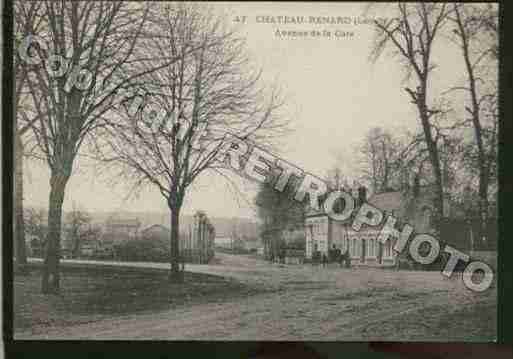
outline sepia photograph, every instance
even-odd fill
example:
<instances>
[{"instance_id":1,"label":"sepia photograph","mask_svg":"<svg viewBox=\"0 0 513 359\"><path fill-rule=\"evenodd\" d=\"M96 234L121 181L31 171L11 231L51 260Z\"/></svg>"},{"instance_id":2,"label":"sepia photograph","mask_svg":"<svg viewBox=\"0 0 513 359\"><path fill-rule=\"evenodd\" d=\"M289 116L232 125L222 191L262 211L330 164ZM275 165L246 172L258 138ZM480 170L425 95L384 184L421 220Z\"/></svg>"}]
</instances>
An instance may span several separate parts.
<instances>
[{"instance_id":1,"label":"sepia photograph","mask_svg":"<svg viewBox=\"0 0 513 359\"><path fill-rule=\"evenodd\" d=\"M498 336L498 279L499 7L498 3L356 2L272 2L33 1L13 0L12 5L12 59L12 96L12 132L12 165L12 235L6 239L13 251L2 255L12 259L12 333L14 340L238 341L435 342L495 343Z\"/></svg>"}]
</instances>

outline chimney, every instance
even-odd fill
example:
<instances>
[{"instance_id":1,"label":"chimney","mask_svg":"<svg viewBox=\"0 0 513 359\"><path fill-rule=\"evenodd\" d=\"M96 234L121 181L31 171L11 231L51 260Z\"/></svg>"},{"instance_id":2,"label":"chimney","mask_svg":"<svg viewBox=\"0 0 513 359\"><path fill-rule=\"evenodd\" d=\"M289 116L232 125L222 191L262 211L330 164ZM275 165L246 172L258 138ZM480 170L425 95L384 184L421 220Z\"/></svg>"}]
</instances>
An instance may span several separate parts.
<instances>
[{"instance_id":1,"label":"chimney","mask_svg":"<svg viewBox=\"0 0 513 359\"><path fill-rule=\"evenodd\" d=\"M360 205L361 205L366 202L367 198L367 188L364 186L360 186L358 189L358 201Z\"/></svg>"}]
</instances>

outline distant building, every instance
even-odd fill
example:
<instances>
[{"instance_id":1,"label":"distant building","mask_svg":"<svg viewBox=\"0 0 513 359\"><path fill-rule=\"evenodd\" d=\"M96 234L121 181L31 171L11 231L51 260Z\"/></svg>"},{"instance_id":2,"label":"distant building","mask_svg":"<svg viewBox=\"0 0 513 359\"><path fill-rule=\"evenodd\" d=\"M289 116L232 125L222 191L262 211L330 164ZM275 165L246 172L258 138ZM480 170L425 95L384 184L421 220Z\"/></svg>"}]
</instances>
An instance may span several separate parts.
<instances>
[{"instance_id":1,"label":"distant building","mask_svg":"<svg viewBox=\"0 0 513 359\"><path fill-rule=\"evenodd\" d=\"M34 234L27 231L25 233L26 255L30 257L37 257L41 258L44 254L45 244L47 234L47 230L45 229L44 233L40 233ZM71 240L65 225L62 225L61 228L60 244L61 250L61 256L65 258L69 257L71 252Z\"/></svg>"},{"instance_id":2,"label":"distant building","mask_svg":"<svg viewBox=\"0 0 513 359\"><path fill-rule=\"evenodd\" d=\"M81 234L80 243L80 247L78 251L78 256L92 256L101 246L100 238L95 231L87 231ZM45 229L45 233L37 234L25 233L25 238L27 253L28 256L41 258L44 254L45 246L45 238L47 234ZM71 232L71 228L68 224L64 223L61 225L60 246L60 252L61 258L71 258L72 256L73 247L74 243Z\"/></svg>"},{"instance_id":3,"label":"distant building","mask_svg":"<svg viewBox=\"0 0 513 359\"><path fill-rule=\"evenodd\" d=\"M110 217L105 223L104 228L104 232L102 238L102 246L112 246L118 243L123 241L137 238L139 234L141 223L137 218L127 219L116 218Z\"/></svg>"},{"instance_id":4,"label":"distant building","mask_svg":"<svg viewBox=\"0 0 513 359\"><path fill-rule=\"evenodd\" d=\"M396 263L397 253L392 250L395 243L395 239L388 240L383 246L377 239L385 220L377 227L364 226L358 231L352 230L353 216L345 221L334 221L321 211L312 211L306 215L305 225L306 245L306 258L312 258L312 254L317 251L327 255L329 250L334 246L344 252L349 251L352 264L392 265ZM389 215L393 215L398 219L397 228L402 228L405 223L410 224L416 233L433 233L434 229L432 218L434 211L434 204L435 192L433 186L418 186L409 190L403 191L392 191L374 194L368 200L366 187L359 187L358 196L355 200L356 206L353 215L357 213L361 204L366 202L383 211L384 219ZM442 222L442 239L449 242L457 248L462 248L462 245L469 241L469 227L464 225L463 212L447 200L444 204L445 213ZM452 236L445 235L447 226L462 223L460 230L462 234L456 238Z\"/></svg>"},{"instance_id":5,"label":"distant building","mask_svg":"<svg viewBox=\"0 0 513 359\"><path fill-rule=\"evenodd\" d=\"M141 222L136 218L130 219L109 218L105 224L105 232L115 235L126 236L130 239L137 237L141 224Z\"/></svg>"},{"instance_id":6,"label":"distant building","mask_svg":"<svg viewBox=\"0 0 513 359\"><path fill-rule=\"evenodd\" d=\"M197 212L194 217L194 221L193 225L181 232L179 236L179 249L181 257L185 262L198 263L208 263L214 255L214 245L215 229L204 212ZM167 243L170 243L171 233L171 229L165 226L158 224L154 224L140 231L140 238L144 240L155 240Z\"/></svg>"}]
</instances>

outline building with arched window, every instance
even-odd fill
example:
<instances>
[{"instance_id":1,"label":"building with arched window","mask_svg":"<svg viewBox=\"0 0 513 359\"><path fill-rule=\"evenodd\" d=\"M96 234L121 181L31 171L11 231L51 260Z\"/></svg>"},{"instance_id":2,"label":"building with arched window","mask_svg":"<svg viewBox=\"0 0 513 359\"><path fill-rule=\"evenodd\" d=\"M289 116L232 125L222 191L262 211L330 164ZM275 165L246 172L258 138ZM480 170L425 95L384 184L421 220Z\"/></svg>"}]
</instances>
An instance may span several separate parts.
<instances>
[{"instance_id":1,"label":"building with arched window","mask_svg":"<svg viewBox=\"0 0 513 359\"><path fill-rule=\"evenodd\" d=\"M387 215L392 215L397 219L396 228L402 229L405 223L410 224L416 233L433 233L435 229L432 218L434 209L435 192L433 186L421 186L417 188L403 191L391 191L374 194L367 198L365 189L359 191L358 198L355 198L356 207L353 212L353 216L345 221L334 221L321 211L311 211L307 213L305 223L306 247L306 258L311 259L316 250L323 254L328 254L328 248L334 247L341 249L342 253L349 252L352 264L387 265L395 265L398 254L393 250L395 239L390 239L384 245L377 240ZM374 228L364 224L359 231L355 231L351 228L354 217L362 202L366 202L382 211L384 215L382 223ZM444 204L444 223L462 222L463 212L447 200ZM451 242L451 236L445 236L444 240L454 245L458 248L465 249L466 243L470 241L470 229L463 225L461 229L463 235L457 238L456 243Z\"/></svg>"}]
</instances>

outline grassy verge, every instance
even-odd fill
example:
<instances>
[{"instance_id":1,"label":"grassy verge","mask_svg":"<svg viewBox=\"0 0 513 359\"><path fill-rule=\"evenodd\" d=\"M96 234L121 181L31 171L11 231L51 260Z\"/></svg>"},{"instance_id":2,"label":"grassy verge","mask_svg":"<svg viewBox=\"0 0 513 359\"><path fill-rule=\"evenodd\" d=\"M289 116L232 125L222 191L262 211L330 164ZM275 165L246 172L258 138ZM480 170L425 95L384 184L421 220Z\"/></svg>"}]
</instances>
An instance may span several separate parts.
<instances>
[{"instance_id":1,"label":"grassy verge","mask_svg":"<svg viewBox=\"0 0 513 359\"><path fill-rule=\"evenodd\" d=\"M390 340L411 341L424 341L429 340L453 342L491 342L496 339L497 313L496 299L493 293L483 295L483 298L458 306L440 305L432 306L388 320L384 323L380 323L367 327L361 335L365 338L366 336L386 338Z\"/></svg>"},{"instance_id":2,"label":"grassy verge","mask_svg":"<svg viewBox=\"0 0 513 359\"><path fill-rule=\"evenodd\" d=\"M61 293L57 295L44 295L40 294L41 276L40 267L32 267L29 276L14 276L14 331L31 329L36 332L48 326L65 326L96 321L114 316L121 316L145 312L152 312L205 302L222 302L233 298L257 294L263 290L221 277L205 274L185 272L185 284L169 284L167 271L105 267L85 268L78 267L62 268L61 279Z\"/></svg>"}]
</instances>

